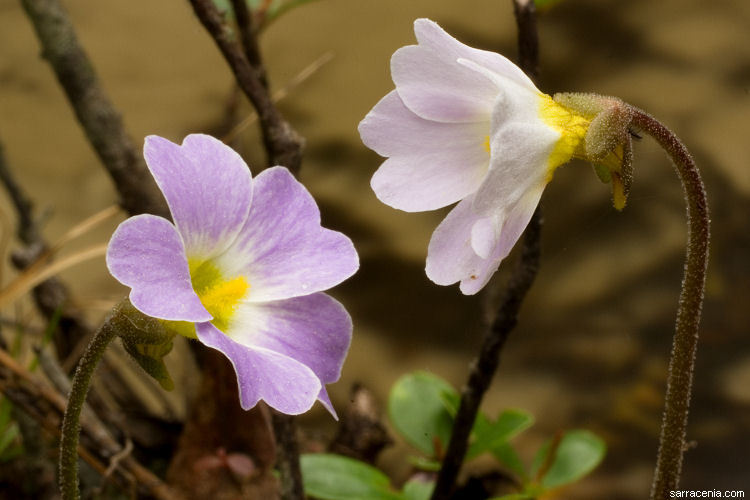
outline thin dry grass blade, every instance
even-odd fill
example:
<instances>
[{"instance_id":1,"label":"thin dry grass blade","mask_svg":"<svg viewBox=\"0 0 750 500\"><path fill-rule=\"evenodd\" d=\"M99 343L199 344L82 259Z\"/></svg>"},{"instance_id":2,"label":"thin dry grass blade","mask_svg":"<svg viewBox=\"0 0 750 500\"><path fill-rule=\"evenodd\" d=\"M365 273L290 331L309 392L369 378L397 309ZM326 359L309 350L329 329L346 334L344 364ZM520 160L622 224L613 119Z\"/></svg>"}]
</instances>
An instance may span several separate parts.
<instances>
[{"instance_id":1,"label":"thin dry grass blade","mask_svg":"<svg viewBox=\"0 0 750 500\"><path fill-rule=\"evenodd\" d=\"M276 91L272 96L272 101L276 103L283 99L296 87L316 73L320 68L333 59L333 52L330 51L325 53L306 67L290 80L281 88ZM222 138L223 141L228 143L235 139L239 134L258 119L257 113L252 110L249 114Z\"/></svg>"}]
</instances>

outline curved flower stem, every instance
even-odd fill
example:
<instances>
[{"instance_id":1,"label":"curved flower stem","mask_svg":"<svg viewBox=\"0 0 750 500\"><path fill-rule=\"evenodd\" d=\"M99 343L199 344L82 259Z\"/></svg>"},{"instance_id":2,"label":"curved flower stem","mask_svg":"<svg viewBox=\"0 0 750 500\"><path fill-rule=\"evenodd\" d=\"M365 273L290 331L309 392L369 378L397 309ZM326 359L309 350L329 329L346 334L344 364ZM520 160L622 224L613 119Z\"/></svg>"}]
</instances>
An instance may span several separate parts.
<instances>
[{"instance_id":1,"label":"curved flower stem","mask_svg":"<svg viewBox=\"0 0 750 500\"><path fill-rule=\"evenodd\" d=\"M68 400L63 419L61 434L59 466L59 480L62 500L78 500L80 496L78 486L78 447L80 428L80 416L89 389L92 376L108 345L116 335L116 331L107 318L92 339L82 357L74 375Z\"/></svg>"},{"instance_id":2,"label":"curved flower stem","mask_svg":"<svg viewBox=\"0 0 750 500\"><path fill-rule=\"evenodd\" d=\"M277 466L279 470L281 482L281 500L304 500L305 497L300 465L299 448L296 436L297 432L294 417L271 410L271 416L277 447Z\"/></svg>"},{"instance_id":3,"label":"curved flower stem","mask_svg":"<svg viewBox=\"0 0 750 500\"><path fill-rule=\"evenodd\" d=\"M706 272L708 260L709 230L710 223L705 189L699 172L687 149L671 131L648 114L634 107L632 124L652 136L669 155L675 165L682 183L687 204L688 232L687 254L668 375L664 412L654 481L651 492L651 500L669 498L669 492L678 489L683 456L695 358L698 339L698 331L704 294Z\"/></svg>"}]
</instances>

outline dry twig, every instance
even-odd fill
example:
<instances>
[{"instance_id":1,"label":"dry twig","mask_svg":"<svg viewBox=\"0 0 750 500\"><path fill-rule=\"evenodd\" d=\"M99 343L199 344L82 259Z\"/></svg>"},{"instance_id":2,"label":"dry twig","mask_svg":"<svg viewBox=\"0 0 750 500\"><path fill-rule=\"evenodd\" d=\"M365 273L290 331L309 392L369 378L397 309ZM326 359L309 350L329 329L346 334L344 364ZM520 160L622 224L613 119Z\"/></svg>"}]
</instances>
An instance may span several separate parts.
<instances>
[{"instance_id":1,"label":"dry twig","mask_svg":"<svg viewBox=\"0 0 750 500\"><path fill-rule=\"evenodd\" d=\"M295 174L299 172L304 141L284 118L275 106L263 81L264 70L252 65L233 36L232 31L226 23L223 17L211 0L189 0L196 15L215 42L229 65L240 87L253 105L258 115L269 165L283 165Z\"/></svg>"}]
</instances>

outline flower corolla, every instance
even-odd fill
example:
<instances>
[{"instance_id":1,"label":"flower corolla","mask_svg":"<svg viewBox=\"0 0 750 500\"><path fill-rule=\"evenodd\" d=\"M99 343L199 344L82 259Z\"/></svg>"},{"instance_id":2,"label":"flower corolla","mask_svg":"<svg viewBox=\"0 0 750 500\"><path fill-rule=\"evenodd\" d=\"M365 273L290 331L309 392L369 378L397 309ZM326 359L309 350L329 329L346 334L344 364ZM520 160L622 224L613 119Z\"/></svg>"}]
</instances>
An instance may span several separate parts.
<instances>
[{"instance_id":1,"label":"flower corolla","mask_svg":"<svg viewBox=\"0 0 750 500\"><path fill-rule=\"evenodd\" d=\"M584 157L583 142L591 119L541 93L517 66L499 54L469 47L456 40L435 23L427 19L417 19L413 25L418 44L399 48L391 57L391 71L395 89L382 98L360 123L359 132L365 145L387 158L372 177L371 185L377 197L389 206L409 212L433 210L458 202L433 233L428 247L426 274L434 282L442 286L459 282L463 294L475 294L484 287L523 232L556 168L576 156Z\"/></svg>"},{"instance_id":2,"label":"flower corolla","mask_svg":"<svg viewBox=\"0 0 750 500\"><path fill-rule=\"evenodd\" d=\"M343 305L322 292L351 276L358 268L358 256L348 236L321 227L319 209L309 192L283 167L269 168L254 178L242 158L222 142L204 134L188 135L180 146L158 136L147 136L143 153L150 171L166 199L174 222L147 213L129 218L118 226L107 248L107 266L112 276L131 289L130 301L142 313L161 320L171 329L222 352L232 362L238 381L241 406L248 410L261 399L282 413L297 414L307 411L318 399L335 416L325 385L337 381L350 343L353 323Z\"/></svg>"}]
</instances>

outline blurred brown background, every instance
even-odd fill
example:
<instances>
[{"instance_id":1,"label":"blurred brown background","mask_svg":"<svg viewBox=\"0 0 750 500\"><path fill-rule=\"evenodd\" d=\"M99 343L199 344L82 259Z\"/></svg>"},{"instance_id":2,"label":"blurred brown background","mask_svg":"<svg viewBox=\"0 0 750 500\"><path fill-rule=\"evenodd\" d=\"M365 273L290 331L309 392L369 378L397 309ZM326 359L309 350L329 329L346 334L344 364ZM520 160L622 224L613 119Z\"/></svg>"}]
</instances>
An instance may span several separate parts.
<instances>
[{"instance_id":1,"label":"blurred brown background","mask_svg":"<svg viewBox=\"0 0 750 500\"><path fill-rule=\"evenodd\" d=\"M599 433L610 445L605 463L584 482L562 493L561 499L634 499L647 497L655 457L666 370L681 275L686 229L680 185L666 158L648 139L636 145L636 178L628 207L620 214L610 206L608 187L599 183L589 166L575 162L559 170L544 195L545 221L541 271L502 356L501 367L483 408L493 415L506 406L526 409L537 417L537 425L516 440L527 460L541 441L559 429L584 427ZM360 119L391 87L388 60L394 49L414 42L411 24L416 17L430 17L463 42L516 58L515 29L510 1L388 0L320 0L296 9L271 25L261 41L272 84L277 89L329 51L334 57L281 102L281 109L308 141L301 178L320 202L325 224L351 235L362 259L361 272L333 292L354 316L354 342L340 382L330 389L335 404L342 409L353 381L365 383L385 402L389 388L400 375L416 369L433 371L460 387L480 339L484 320L482 297L463 297L457 287L439 288L426 279L423 269L429 235L446 212L404 214L379 203L369 188L369 178L382 160L362 145L355 129ZM564 0L539 16L542 91L586 91L615 95L654 114L681 136L701 167L709 193L713 224L712 251L689 435L698 445L687 453L683 485L687 489L750 489L750 263L750 2L743 0L633 0ZM137 143L150 133L177 141L190 132L218 130L232 87L231 72L185 2L71 0L66 2L81 40ZM111 184L86 141L47 64L39 56L39 46L17 1L0 0L0 137L10 164L42 212L48 210L44 233L52 241L76 223L116 201ZM63 273L93 320L124 292L98 259ZM195 384L188 367L167 400L145 389L155 411L181 417L185 396ZM265 162L253 125L243 132L238 147L253 168ZM330 431L333 422L318 406L306 418L306 429ZM384 466L399 478L403 444L383 455ZM23 304L2 314L34 324L31 305ZM117 221L113 221L78 244L106 242ZM15 217L2 195L6 235ZM181 370L179 349L172 362ZM491 284L502 285L504 271ZM240 115L250 113L243 100Z\"/></svg>"}]
</instances>

